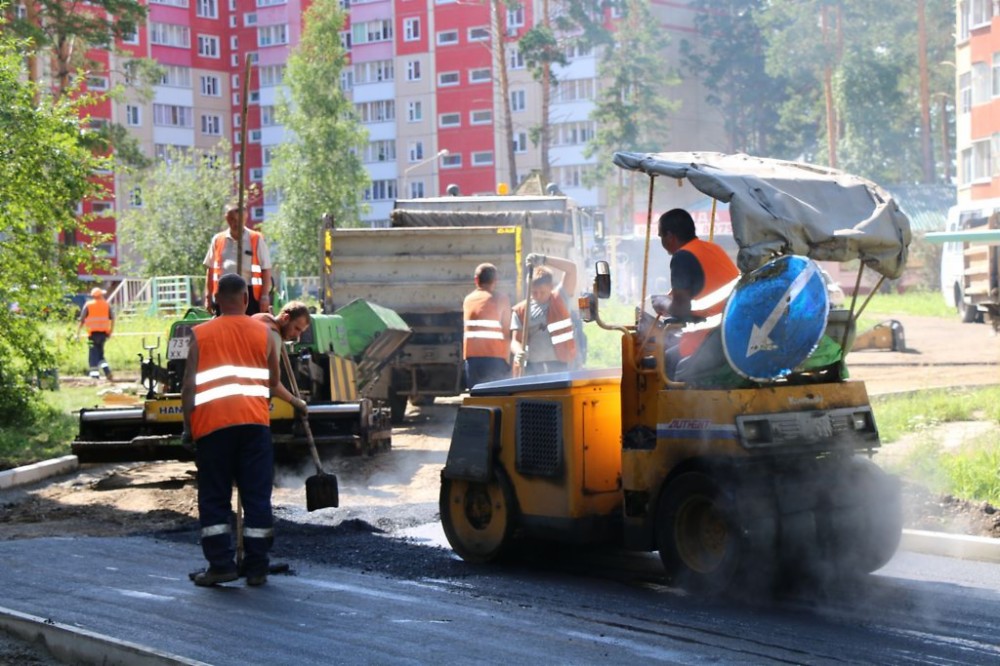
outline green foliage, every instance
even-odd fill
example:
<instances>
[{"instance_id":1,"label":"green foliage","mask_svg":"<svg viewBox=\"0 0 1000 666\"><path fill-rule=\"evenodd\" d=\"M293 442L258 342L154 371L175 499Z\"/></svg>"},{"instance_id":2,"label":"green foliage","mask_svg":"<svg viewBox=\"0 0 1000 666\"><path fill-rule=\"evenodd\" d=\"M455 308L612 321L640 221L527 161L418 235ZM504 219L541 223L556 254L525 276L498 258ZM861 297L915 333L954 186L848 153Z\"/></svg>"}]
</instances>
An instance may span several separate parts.
<instances>
[{"instance_id":1,"label":"green foliage","mask_svg":"<svg viewBox=\"0 0 1000 666\"><path fill-rule=\"evenodd\" d=\"M212 236L224 228L223 209L234 193L234 173L230 166L230 146L223 140L209 152L184 151L169 147L165 157L151 168L135 173L128 186L141 192L142 207L127 209L117 222L120 246L129 248L130 253L123 256L123 269L135 275L150 276L179 275L204 275L205 269L202 262Z\"/></svg>"},{"instance_id":2,"label":"green foliage","mask_svg":"<svg viewBox=\"0 0 1000 666\"><path fill-rule=\"evenodd\" d=\"M938 317L952 319L956 317L954 310L947 305L939 291L908 291L904 293L875 294L862 315L871 317L877 315L885 316L898 315L909 315ZM850 299L848 298L846 306L850 305Z\"/></svg>"},{"instance_id":3,"label":"green foliage","mask_svg":"<svg viewBox=\"0 0 1000 666\"><path fill-rule=\"evenodd\" d=\"M976 501L988 501L995 505L1000 505L1000 445L994 436L986 436L965 446L962 450L942 457L943 468L948 478L950 494L958 497Z\"/></svg>"},{"instance_id":4,"label":"green foliage","mask_svg":"<svg viewBox=\"0 0 1000 666\"><path fill-rule=\"evenodd\" d=\"M588 143L584 151L586 157L598 156L596 179L606 182L608 174L613 170L611 155L616 151L654 152L664 147L668 132L664 117L678 107L678 103L670 100L665 88L679 83L679 78L675 72L665 68L661 50L664 44L664 37L657 29L649 9L648 0L625 0L623 7L624 15L613 37L614 41L599 64L599 74L607 83L602 89L591 116L597 122L598 128L594 138Z\"/></svg>"},{"instance_id":5,"label":"green foliage","mask_svg":"<svg viewBox=\"0 0 1000 666\"><path fill-rule=\"evenodd\" d=\"M77 420L71 413L39 400L30 413L17 422L8 422L0 426L0 470L70 454L70 444L77 431Z\"/></svg>"},{"instance_id":6,"label":"green foliage","mask_svg":"<svg viewBox=\"0 0 1000 666\"><path fill-rule=\"evenodd\" d=\"M346 61L339 34L344 24L344 14L337 0L316 0L306 12L301 42L289 58L285 80L291 92L291 100L281 100L277 109L278 120L285 125L291 139L277 147L265 185L282 192L282 203L277 213L264 225L269 239L277 243L275 262L282 264L286 275L315 275L319 269L319 232L324 214L331 214L339 227L359 225L361 191L369 181L360 157L368 135L356 117L353 107L337 84Z\"/></svg>"},{"instance_id":7,"label":"green foliage","mask_svg":"<svg viewBox=\"0 0 1000 666\"><path fill-rule=\"evenodd\" d=\"M24 379L55 365L51 351L38 343L40 321L62 309L65 295L73 292L78 266L94 267L94 247L104 239L91 232L89 244L73 245L56 242L59 237L84 239L82 221L76 217L76 204L100 192L100 186L90 178L94 172L107 167L107 160L94 156L86 147L78 117L80 107L95 100L86 96L68 95L56 100L44 95L24 74L23 59L25 45L0 32L0 133L4 138L0 153L0 314L0 423L23 423L31 420L34 398Z\"/></svg>"},{"instance_id":8,"label":"green foliage","mask_svg":"<svg viewBox=\"0 0 1000 666\"><path fill-rule=\"evenodd\" d=\"M587 345L588 349L586 367L591 368L621 368L621 332L602 329L595 323L584 324L584 333L587 338ZM629 325L635 323L635 304L621 302L615 298L600 301L600 315L602 320L610 324L622 324Z\"/></svg>"},{"instance_id":9,"label":"green foliage","mask_svg":"<svg viewBox=\"0 0 1000 666\"><path fill-rule=\"evenodd\" d=\"M695 27L698 36L696 40L684 40L681 44L683 69L688 76L701 82L708 92L705 101L718 109L724 119L729 151L760 155L768 155L774 141L773 134L779 118L779 108L786 95L784 77L769 77L765 70L766 40L757 22L757 15L767 7L767 0L694 0L690 5L696 10Z\"/></svg>"},{"instance_id":10,"label":"green foliage","mask_svg":"<svg viewBox=\"0 0 1000 666\"><path fill-rule=\"evenodd\" d=\"M551 75L551 69L554 64L564 65L568 63L563 48L559 45L551 26L542 23L538 23L522 35L518 42L518 48L523 56L527 67L537 81L541 81L547 69Z\"/></svg>"}]
</instances>

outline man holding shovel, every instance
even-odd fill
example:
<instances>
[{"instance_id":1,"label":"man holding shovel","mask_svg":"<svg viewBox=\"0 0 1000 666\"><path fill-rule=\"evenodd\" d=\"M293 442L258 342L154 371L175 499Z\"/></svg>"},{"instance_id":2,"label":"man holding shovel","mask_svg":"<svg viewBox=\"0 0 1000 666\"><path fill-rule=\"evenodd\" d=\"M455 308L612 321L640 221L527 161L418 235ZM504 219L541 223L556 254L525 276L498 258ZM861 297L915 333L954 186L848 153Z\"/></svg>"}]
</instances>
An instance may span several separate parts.
<instances>
[{"instance_id":1,"label":"man holding shovel","mask_svg":"<svg viewBox=\"0 0 1000 666\"><path fill-rule=\"evenodd\" d=\"M219 280L215 296L221 315L194 327L187 360L182 392L185 437L195 440L198 475L198 498L202 549L210 567L192 577L197 586L210 586L238 579L230 520L232 509L232 486L235 479L245 513L243 529L244 559L243 563L248 585L257 586L266 583L269 567L268 553L274 535L271 502L273 455L270 427L269 398L279 383L279 357L281 343L278 334L245 314L248 298L246 282L237 274L225 274Z\"/></svg>"},{"instance_id":2,"label":"man holding shovel","mask_svg":"<svg viewBox=\"0 0 1000 666\"><path fill-rule=\"evenodd\" d=\"M270 329L278 334L283 342L294 342L307 330L311 323L311 315L307 305L299 301L291 301L283 306L277 316L264 312L252 315L252 319L265 323ZM308 408L305 401L294 395L280 381L273 394L274 397L278 397L292 405L297 412L304 414Z\"/></svg>"},{"instance_id":3,"label":"man holding shovel","mask_svg":"<svg viewBox=\"0 0 1000 666\"><path fill-rule=\"evenodd\" d=\"M532 253L527 256L527 265L532 272L528 298L514 306L511 327L512 334L511 349L515 364L522 366L525 375L567 371L577 355L570 310L567 300L575 290L577 269L572 260ZM562 280L556 286L550 266L562 272Z\"/></svg>"}]
</instances>

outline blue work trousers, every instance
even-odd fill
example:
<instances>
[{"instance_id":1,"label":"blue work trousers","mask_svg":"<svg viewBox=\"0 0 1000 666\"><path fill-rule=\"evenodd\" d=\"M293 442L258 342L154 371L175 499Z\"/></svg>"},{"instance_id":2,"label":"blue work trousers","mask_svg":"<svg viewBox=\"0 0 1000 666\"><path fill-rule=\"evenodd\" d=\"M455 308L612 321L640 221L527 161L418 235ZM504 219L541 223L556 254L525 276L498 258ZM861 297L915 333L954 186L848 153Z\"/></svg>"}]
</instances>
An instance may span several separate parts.
<instances>
[{"instance_id":1,"label":"blue work trousers","mask_svg":"<svg viewBox=\"0 0 1000 666\"><path fill-rule=\"evenodd\" d=\"M270 428L262 425L240 425L219 429L196 441L196 458L198 473L198 499L202 549L211 569L217 571L233 571L236 567L232 523L232 485L236 482L244 512L243 538L245 556L242 573L249 575L267 574L269 569L268 552L273 540L273 522L271 500L273 481L273 450Z\"/></svg>"},{"instance_id":2,"label":"blue work trousers","mask_svg":"<svg viewBox=\"0 0 1000 666\"><path fill-rule=\"evenodd\" d=\"M470 357L465 360L466 387L471 388L480 383L511 378L511 369L506 360L496 357Z\"/></svg>"}]
</instances>

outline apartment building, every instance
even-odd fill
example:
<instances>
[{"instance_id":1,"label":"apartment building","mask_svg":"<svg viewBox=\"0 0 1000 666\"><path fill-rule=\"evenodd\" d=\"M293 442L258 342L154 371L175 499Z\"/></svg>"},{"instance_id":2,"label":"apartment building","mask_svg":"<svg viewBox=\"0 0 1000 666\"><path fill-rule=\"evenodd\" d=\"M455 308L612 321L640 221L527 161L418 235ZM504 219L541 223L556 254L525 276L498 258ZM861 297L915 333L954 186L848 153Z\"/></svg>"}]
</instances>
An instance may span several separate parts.
<instances>
[{"instance_id":1,"label":"apartment building","mask_svg":"<svg viewBox=\"0 0 1000 666\"><path fill-rule=\"evenodd\" d=\"M1000 10L994 0L959 0L956 14L957 18L955 63L956 85L956 136L958 203L976 200L1000 197L1000 96Z\"/></svg>"},{"instance_id":2,"label":"apartment building","mask_svg":"<svg viewBox=\"0 0 1000 666\"><path fill-rule=\"evenodd\" d=\"M396 198L438 196L454 185L463 194L494 193L501 182L513 189L506 141L512 141L518 182L541 165L540 149L531 140L532 130L541 123L541 90L516 46L519 38L539 19L541 0L528 0L517 6L481 1L425 0L342 0L348 15L341 37L350 59L337 85L348 95L369 135L362 158L372 183L360 196L368 206L364 219L374 226L385 225ZM286 140L286 131L276 122L275 107L282 90L288 56L299 40L308 0L148 0L149 16L146 25L118 45L123 53L153 58L166 69L150 101L133 98L108 104L94 116L114 119L131 130L149 156L163 156L168 146L186 149L208 149L225 136L233 146L233 164L239 164L239 145L246 131L245 177L262 188L275 146ZM595 160L584 156L584 147L598 129L590 116L600 90L599 53L567 45L567 65L557 67L549 111L551 180L581 205L599 209L605 204L602 188L586 185ZM664 122L675 128L668 150L721 149L721 117L704 103L704 91L689 81L676 90L682 108ZM652 7L670 44L665 68L677 66L680 40L693 37L694 12L686 2L653 1ZM127 191L122 181L109 175L113 199L92 205L105 211L142 205L141 193ZM278 194L264 190L263 199L250 204L251 224L260 223L280 205ZM120 56L104 56L108 62L107 86L121 75ZM241 89L246 55L253 63L249 89ZM497 82L501 60L509 77L506 97ZM114 234L114 220L110 216L95 223L95 228ZM503 123L504 104L509 104L513 130L509 138ZM249 104L246 126L240 126L243 95ZM613 27L616 10L606 9L606 22ZM117 261L115 247L106 250Z\"/></svg>"}]
</instances>

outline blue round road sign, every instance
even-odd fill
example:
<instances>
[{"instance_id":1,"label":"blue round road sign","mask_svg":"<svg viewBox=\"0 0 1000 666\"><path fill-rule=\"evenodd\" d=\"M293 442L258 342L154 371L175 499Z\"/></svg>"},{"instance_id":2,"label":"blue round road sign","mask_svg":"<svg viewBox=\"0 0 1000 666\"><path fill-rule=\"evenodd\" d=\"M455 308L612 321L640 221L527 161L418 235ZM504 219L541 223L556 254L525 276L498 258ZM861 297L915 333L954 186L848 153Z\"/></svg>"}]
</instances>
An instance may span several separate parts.
<instances>
[{"instance_id":1,"label":"blue round road sign","mask_svg":"<svg viewBox=\"0 0 1000 666\"><path fill-rule=\"evenodd\" d=\"M807 358L817 346L826 328L829 303L826 285L817 264L806 257L787 255L773 260L745 276L736 287L728 300L722 323L722 339L727 361L737 373L752 380L767 381L787 375Z\"/></svg>"}]
</instances>

